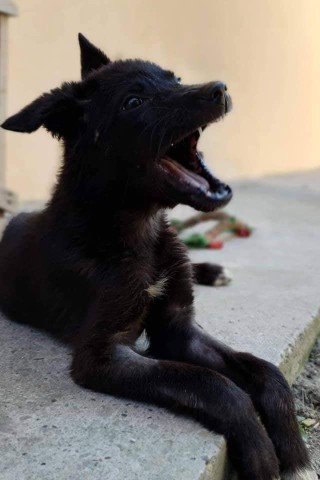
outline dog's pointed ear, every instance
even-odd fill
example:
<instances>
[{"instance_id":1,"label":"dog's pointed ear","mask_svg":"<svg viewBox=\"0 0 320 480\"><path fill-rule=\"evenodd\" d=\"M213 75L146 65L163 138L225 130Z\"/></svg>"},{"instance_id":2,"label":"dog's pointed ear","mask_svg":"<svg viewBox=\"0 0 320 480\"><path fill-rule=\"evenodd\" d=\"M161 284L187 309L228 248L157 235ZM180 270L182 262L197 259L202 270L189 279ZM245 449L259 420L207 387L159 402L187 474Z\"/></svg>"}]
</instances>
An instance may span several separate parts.
<instances>
[{"instance_id":1,"label":"dog's pointed ear","mask_svg":"<svg viewBox=\"0 0 320 480\"><path fill-rule=\"evenodd\" d=\"M30 133L38 129L42 124L40 111L43 101L44 96L39 98L23 109L21 111L5 120L2 124L1 127L7 130L18 132L23 132Z\"/></svg>"},{"instance_id":2,"label":"dog's pointed ear","mask_svg":"<svg viewBox=\"0 0 320 480\"><path fill-rule=\"evenodd\" d=\"M73 83L65 83L61 88L57 88L48 93L43 94L16 114L8 118L1 126L5 129L17 132L23 132L30 133L43 126L54 136L59 138L71 135L77 132L84 112L84 105L88 102L80 91L81 84Z\"/></svg>"},{"instance_id":3,"label":"dog's pointed ear","mask_svg":"<svg viewBox=\"0 0 320 480\"><path fill-rule=\"evenodd\" d=\"M86 37L80 33L78 34L81 56L81 75L82 79L86 78L93 70L97 70L101 67L110 63L110 59L99 49L92 44Z\"/></svg>"}]
</instances>

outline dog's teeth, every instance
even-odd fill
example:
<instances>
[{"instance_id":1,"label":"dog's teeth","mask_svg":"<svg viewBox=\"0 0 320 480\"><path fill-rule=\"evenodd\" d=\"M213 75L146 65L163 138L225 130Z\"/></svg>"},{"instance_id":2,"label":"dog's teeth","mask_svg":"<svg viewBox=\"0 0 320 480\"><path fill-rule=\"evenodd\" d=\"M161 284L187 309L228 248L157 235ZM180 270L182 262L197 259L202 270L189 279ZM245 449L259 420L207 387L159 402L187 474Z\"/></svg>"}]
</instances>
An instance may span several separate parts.
<instances>
[{"instance_id":1,"label":"dog's teeth","mask_svg":"<svg viewBox=\"0 0 320 480\"><path fill-rule=\"evenodd\" d=\"M171 147L175 146L174 145L174 143L171 143Z\"/></svg>"},{"instance_id":2,"label":"dog's teeth","mask_svg":"<svg viewBox=\"0 0 320 480\"><path fill-rule=\"evenodd\" d=\"M199 136L201 136L203 130L202 127L199 127L198 130Z\"/></svg>"}]
</instances>

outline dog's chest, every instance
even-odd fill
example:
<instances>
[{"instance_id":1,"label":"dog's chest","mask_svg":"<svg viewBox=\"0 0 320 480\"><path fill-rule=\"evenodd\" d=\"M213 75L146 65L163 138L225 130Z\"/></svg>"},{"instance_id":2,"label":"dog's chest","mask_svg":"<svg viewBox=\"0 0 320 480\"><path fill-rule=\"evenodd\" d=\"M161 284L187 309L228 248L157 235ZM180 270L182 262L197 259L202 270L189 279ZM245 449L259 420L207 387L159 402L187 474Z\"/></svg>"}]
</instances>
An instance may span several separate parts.
<instances>
[{"instance_id":1,"label":"dog's chest","mask_svg":"<svg viewBox=\"0 0 320 480\"><path fill-rule=\"evenodd\" d=\"M151 283L146 289L146 291L149 297L153 299L155 298L162 297L167 292L168 282L168 276L164 273L166 272L162 272L154 283Z\"/></svg>"},{"instance_id":2,"label":"dog's chest","mask_svg":"<svg viewBox=\"0 0 320 480\"><path fill-rule=\"evenodd\" d=\"M168 287L169 275L167 269L161 264L162 262L160 258L155 256L153 252L147 252L147 250L143 256L139 251L139 255L129 259L125 259L126 266L125 273L125 277L129 280L127 284L131 293L140 295L142 293L145 300L151 300L162 297L168 292Z\"/></svg>"}]
</instances>

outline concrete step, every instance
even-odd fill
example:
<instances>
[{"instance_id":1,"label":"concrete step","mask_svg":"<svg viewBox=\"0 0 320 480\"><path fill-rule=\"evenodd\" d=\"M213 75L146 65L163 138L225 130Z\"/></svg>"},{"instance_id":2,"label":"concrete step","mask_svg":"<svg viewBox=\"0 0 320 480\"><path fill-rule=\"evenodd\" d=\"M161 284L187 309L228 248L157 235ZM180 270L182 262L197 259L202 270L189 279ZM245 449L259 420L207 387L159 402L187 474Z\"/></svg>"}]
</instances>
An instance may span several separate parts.
<instances>
[{"instance_id":1,"label":"concrete step","mask_svg":"<svg viewBox=\"0 0 320 480\"><path fill-rule=\"evenodd\" d=\"M76 480L80 479L93 480L223 480L227 466L224 440L192 420L153 406L115 398L85 390L73 384L69 376L70 352L44 334L1 318L0 323L0 462L1 480ZM229 209L255 227L254 235L248 239L235 239L226 243L222 251L193 251L190 256L197 261L211 261L224 264L234 273L234 281L230 286L217 288L196 287L196 304L197 320L214 336L237 349L249 351L279 365L290 381L294 379L305 361L317 335L320 331L320 257L319 252L320 196L320 171L306 174L270 178L237 184L235 188L235 198ZM183 216L191 212L182 206L173 215Z\"/></svg>"}]
</instances>

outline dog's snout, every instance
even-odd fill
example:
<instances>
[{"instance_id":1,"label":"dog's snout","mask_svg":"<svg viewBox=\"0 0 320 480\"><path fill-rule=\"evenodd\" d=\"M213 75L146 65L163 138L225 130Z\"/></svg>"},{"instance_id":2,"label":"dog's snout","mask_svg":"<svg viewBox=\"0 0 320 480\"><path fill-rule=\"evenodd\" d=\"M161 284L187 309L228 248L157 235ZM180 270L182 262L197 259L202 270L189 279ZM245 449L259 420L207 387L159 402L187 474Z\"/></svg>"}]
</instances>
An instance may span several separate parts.
<instances>
[{"instance_id":1,"label":"dog's snout","mask_svg":"<svg viewBox=\"0 0 320 480\"><path fill-rule=\"evenodd\" d=\"M208 99L218 104L223 102L224 100L225 93L227 90L227 88L225 84L221 82L213 82L209 88L208 95Z\"/></svg>"},{"instance_id":2,"label":"dog's snout","mask_svg":"<svg viewBox=\"0 0 320 480\"><path fill-rule=\"evenodd\" d=\"M224 100L227 89L226 85L222 82L218 81L214 82L213 82L203 85L200 90L199 93L203 100L212 101L215 103L218 104L224 103Z\"/></svg>"}]
</instances>

